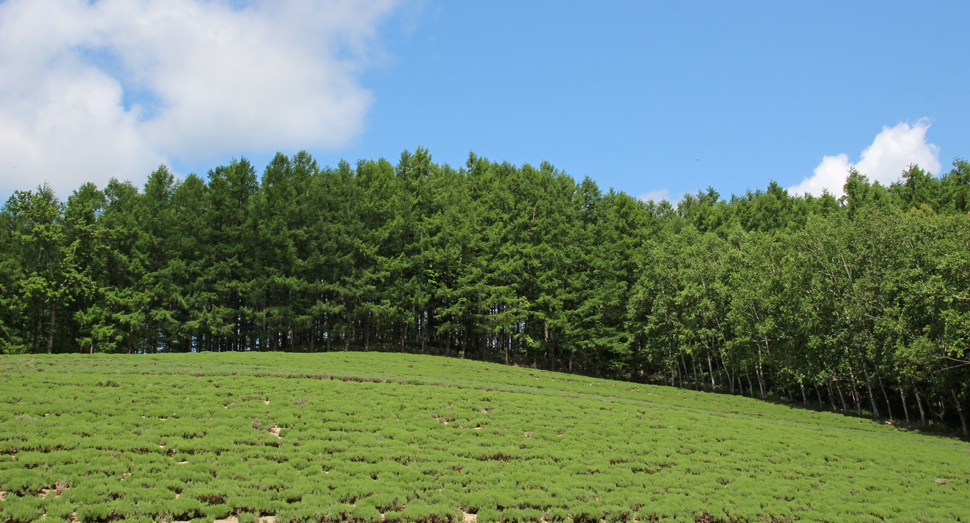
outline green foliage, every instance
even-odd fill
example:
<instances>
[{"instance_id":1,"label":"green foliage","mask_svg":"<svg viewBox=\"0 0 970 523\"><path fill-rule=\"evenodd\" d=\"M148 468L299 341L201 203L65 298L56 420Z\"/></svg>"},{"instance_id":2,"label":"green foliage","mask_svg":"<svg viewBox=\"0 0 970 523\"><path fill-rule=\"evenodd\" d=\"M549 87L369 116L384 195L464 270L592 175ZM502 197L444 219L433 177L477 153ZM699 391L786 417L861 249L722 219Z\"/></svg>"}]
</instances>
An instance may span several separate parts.
<instances>
[{"instance_id":1,"label":"green foliage","mask_svg":"<svg viewBox=\"0 0 970 523\"><path fill-rule=\"evenodd\" d=\"M957 518L967 494L966 471L970 465L967 444L900 431L886 424L737 397L449 359L378 353L299 355L226 353L172 355L3 357L0 390L9 415L0 426L0 491L9 493L0 507L5 518L69 520L72 511L83 521L216 519L234 515L247 519L274 515L281 521L386 521L457 523L469 512L483 522L630 521L685 517L726 521L791 516L808 521L842 520L861 515L903 520ZM16 422L23 412L31 412L34 422ZM36 380L38 362L46 368L44 380ZM293 405L293 397L307 398L303 405Z\"/></svg>"},{"instance_id":2,"label":"green foliage","mask_svg":"<svg viewBox=\"0 0 970 523\"><path fill-rule=\"evenodd\" d=\"M211 170L205 180L193 174L178 181L164 165L150 174L143 190L113 179L103 191L87 183L62 204L47 187L15 194L4 208L0 239L9 249L0 261L0 290L17 298L0 316L0 349L4 352L127 352L261 350L311 351L355 348L466 354L505 361L581 368L589 371L612 366L605 359L624 354L623 319L625 292L633 282L634 254L648 219L645 208L622 193L603 195L589 178L580 184L548 164L517 167L471 155L464 169L436 165L425 148L403 153L397 166L383 160L321 168L308 153L274 157L259 180L251 164L243 158ZM589 292L600 293L593 302L583 296Z\"/></svg>"},{"instance_id":3,"label":"green foliage","mask_svg":"<svg viewBox=\"0 0 970 523\"><path fill-rule=\"evenodd\" d=\"M697 518L816 513L819 520L849 518L848 505L865 502L874 518L952 519L945 496L921 512L867 499L890 480L874 476L853 483L848 502L825 489L848 456L826 438L879 430L866 417L935 431L968 433L970 399L970 164L960 158L939 178L913 165L886 187L850 171L842 199L790 195L777 184L725 200L712 187L672 203L643 203L616 191L602 192L589 177L578 182L549 164L513 166L471 154L463 168L435 164L426 148L402 154L396 165L382 159L321 168L307 152L276 156L260 178L245 158L178 181L164 165L150 174L144 189L113 179L102 191L87 183L60 201L47 186L13 194L0 213L0 354L86 353L92 357L2 357L4 409L0 409L0 487L14 499L31 500L59 484L71 486L57 498L80 507L82 520L190 518L291 511L293 520L373 520L376 509L390 521L454 521L456 506L485 520L534 521L538 510L550 520L642 520L676 513ZM483 360L481 367L446 358L433 365L387 354L339 356L350 349L452 355ZM737 426L763 417L800 427L792 441ZM805 417L742 401L736 395L819 409ZM760 474L783 475L781 458L805 464L802 474L763 488ZM332 352L326 360L255 354L218 356L210 352ZM727 469L709 464L738 453L759 455L759 463L737 462ZM4 504L12 519L30 517L33 500ZM712 417L692 416L700 397L687 389L725 393L703 400ZM866 452L911 475L880 443ZM909 507L946 495L907 483L906 490L927 495ZM156 358L159 352L203 352L169 360ZM736 500L725 492L739 488L756 494ZM148 353L136 360L95 353ZM65 519L60 503L47 512L52 519ZM536 396L551 402L537 413ZM824 410L857 416L838 420ZM667 484L676 475L690 485Z\"/></svg>"},{"instance_id":4,"label":"green foliage","mask_svg":"<svg viewBox=\"0 0 970 523\"><path fill-rule=\"evenodd\" d=\"M103 190L86 183L61 202L47 185L13 194L0 214L0 353L258 351L374 350L444 354L588 375L809 403L857 414L896 419L967 429L970 379L967 249L970 164L957 158L951 171L936 178L914 164L886 187L851 170L841 198L789 195L778 183L726 199L710 186L677 202L641 203L622 193L602 192L589 177L578 182L549 164L513 166L470 154L463 168L435 164L428 149L402 153L396 165L383 159L322 168L307 152L275 156L260 177L245 157L178 181L164 165L151 172L143 189L112 179ZM273 422L288 429L299 416L280 413ZM462 421L487 429L487 417ZM190 454L198 450L186 442L181 451ZM293 406L307 398L298 391Z\"/></svg>"}]
</instances>

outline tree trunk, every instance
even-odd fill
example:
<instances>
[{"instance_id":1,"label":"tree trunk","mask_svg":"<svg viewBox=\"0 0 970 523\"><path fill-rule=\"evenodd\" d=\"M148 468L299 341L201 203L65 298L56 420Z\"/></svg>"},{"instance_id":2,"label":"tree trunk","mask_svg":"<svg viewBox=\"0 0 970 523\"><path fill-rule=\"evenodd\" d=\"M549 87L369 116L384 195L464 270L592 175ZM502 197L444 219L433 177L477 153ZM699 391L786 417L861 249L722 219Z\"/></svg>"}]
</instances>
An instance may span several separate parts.
<instances>
[{"instance_id":1,"label":"tree trunk","mask_svg":"<svg viewBox=\"0 0 970 523\"><path fill-rule=\"evenodd\" d=\"M522 331L519 325L517 323L513 329L513 335L514 343L510 341L510 357L513 366L518 364L519 357L521 350L521 343L520 339Z\"/></svg>"},{"instance_id":2,"label":"tree trunk","mask_svg":"<svg viewBox=\"0 0 970 523\"><path fill-rule=\"evenodd\" d=\"M502 338L502 342L504 355L504 359L505 365L509 365L510 346L507 342L507 335L505 334L503 328Z\"/></svg>"},{"instance_id":3,"label":"tree trunk","mask_svg":"<svg viewBox=\"0 0 970 523\"><path fill-rule=\"evenodd\" d=\"M54 335L55 323L55 316L56 306L52 301L51 307L50 324L50 328L47 346L47 354L51 354Z\"/></svg>"},{"instance_id":4,"label":"tree trunk","mask_svg":"<svg viewBox=\"0 0 970 523\"><path fill-rule=\"evenodd\" d=\"M550 345L552 353L552 358L551 369L555 372L555 353L554 348L549 343L550 338L548 320L543 321L544 335L544 340L545 344Z\"/></svg>"},{"instance_id":5,"label":"tree trunk","mask_svg":"<svg viewBox=\"0 0 970 523\"><path fill-rule=\"evenodd\" d=\"M482 334L478 339L480 350L481 358L483 362L488 361L488 336Z\"/></svg>"},{"instance_id":6,"label":"tree trunk","mask_svg":"<svg viewBox=\"0 0 970 523\"><path fill-rule=\"evenodd\" d=\"M315 353L316 323L316 319L311 320L311 325L309 335L309 349L311 353Z\"/></svg>"},{"instance_id":7,"label":"tree trunk","mask_svg":"<svg viewBox=\"0 0 970 523\"><path fill-rule=\"evenodd\" d=\"M866 383L873 411L873 417L878 418L880 417L873 392L871 382L871 378L866 367L863 363L863 368L864 374L866 378Z\"/></svg>"},{"instance_id":8,"label":"tree trunk","mask_svg":"<svg viewBox=\"0 0 970 523\"><path fill-rule=\"evenodd\" d=\"M856 381L853 370L851 365L849 365L850 378L854 397L859 417L862 417L861 404L861 398L858 389Z\"/></svg>"},{"instance_id":9,"label":"tree trunk","mask_svg":"<svg viewBox=\"0 0 970 523\"><path fill-rule=\"evenodd\" d=\"M709 367L711 381L712 387L712 392L715 392L716 388L715 376L710 355L708 355L707 359Z\"/></svg>"},{"instance_id":10,"label":"tree trunk","mask_svg":"<svg viewBox=\"0 0 970 523\"><path fill-rule=\"evenodd\" d=\"M534 369L538 369L538 355L539 351L537 350L533 350L532 353L532 357L533 361L532 368Z\"/></svg>"},{"instance_id":11,"label":"tree trunk","mask_svg":"<svg viewBox=\"0 0 970 523\"><path fill-rule=\"evenodd\" d=\"M427 352L427 342L428 338L427 329L427 321L422 314L421 323L420 333L421 341L421 353L424 354Z\"/></svg>"},{"instance_id":12,"label":"tree trunk","mask_svg":"<svg viewBox=\"0 0 970 523\"><path fill-rule=\"evenodd\" d=\"M814 386L816 390L817 395L819 404L819 409L820 411L824 409L823 404L821 391L819 388L817 383L815 383Z\"/></svg>"},{"instance_id":13,"label":"tree trunk","mask_svg":"<svg viewBox=\"0 0 970 523\"><path fill-rule=\"evenodd\" d=\"M288 324L288 338L290 350L291 353L294 352L294 337L295 339L293 328L292 329L292 324Z\"/></svg>"},{"instance_id":14,"label":"tree trunk","mask_svg":"<svg viewBox=\"0 0 970 523\"><path fill-rule=\"evenodd\" d=\"M921 422L922 426L926 427L928 425L927 418L925 411L922 404L921 395L918 389L914 386L914 391L919 409L921 417Z\"/></svg>"},{"instance_id":15,"label":"tree trunk","mask_svg":"<svg viewBox=\"0 0 970 523\"><path fill-rule=\"evenodd\" d=\"M846 403L844 399L844 396L838 383L836 383L835 388L839 395L841 402L843 410L843 414L847 416L847 407Z\"/></svg>"},{"instance_id":16,"label":"tree trunk","mask_svg":"<svg viewBox=\"0 0 970 523\"><path fill-rule=\"evenodd\" d=\"M682 353L680 356L680 365L684 368L684 372L683 377L680 378L680 387L684 389L684 378L687 378L687 383L690 383L690 372L687 368L687 360L684 359L684 355ZM697 374L694 374L694 382L696 386L697 380Z\"/></svg>"},{"instance_id":17,"label":"tree trunk","mask_svg":"<svg viewBox=\"0 0 970 523\"><path fill-rule=\"evenodd\" d=\"M905 396L902 384L900 384L899 389L900 395L905 416L907 425L911 423L911 421Z\"/></svg>"},{"instance_id":18,"label":"tree trunk","mask_svg":"<svg viewBox=\"0 0 970 523\"><path fill-rule=\"evenodd\" d=\"M803 383L800 381L799 383L803 399L803 405L807 405L808 402L807 397L806 390Z\"/></svg>"},{"instance_id":19,"label":"tree trunk","mask_svg":"<svg viewBox=\"0 0 970 523\"><path fill-rule=\"evenodd\" d=\"M695 386L695 390L701 390L703 387L703 391L706 392L706 383L703 376L703 372L702 368L698 372L698 362L694 359L692 367L694 374Z\"/></svg>"},{"instance_id":20,"label":"tree trunk","mask_svg":"<svg viewBox=\"0 0 970 523\"><path fill-rule=\"evenodd\" d=\"M735 392L734 374L730 370L724 363L723 356L721 358L721 366L724 370L730 385L730 393L733 395Z\"/></svg>"},{"instance_id":21,"label":"tree trunk","mask_svg":"<svg viewBox=\"0 0 970 523\"><path fill-rule=\"evenodd\" d=\"M751 375L747 372L746 371L747 382L748 380L750 396L753 398L754 396L754 392L753 385L750 376Z\"/></svg>"},{"instance_id":22,"label":"tree trunk","mask_svg":"<svg viewBox=\"0 0 970 523\"><path fill-rule=\"evenodd\" d=\"M668 349L668 356L666 360L668 367L671 372L671 387L676 387L676 361L674 358L674 364L670 366L671 354Z\"/></svg>"},{"instance_id":23,"label":"tree trunk","mask_svg":"<svg viewBox=\"0 0 970 523\"><path fill-rule=\"evenodd\" d=\"M761 395L762 399L766 399L767 397L765 386L765 382L763 374L763 370L760 362L756 367L756 377L758 378Z\"/></svg>"},{"instance_id":24,"label":"tree trunk","mask_svg":"<svg viewBox=\"0 0 970 523\"><path fill-rule=\"evenodd\" d=\"M877 381L882 392L887 405L887 410L889 418L892 422L894 419L893 413L892 411L891 406L886 389L883 385L881 378L877 373Z\"/></svg>"},{"instance_id":25,"label":"tree trunk","mask_svg":"<svg viewBox=\"0 0 970 523\"><path fill-rule=\"evenodd\" d=\"M554 342L550 344L551 360L551 370L556 373L556 368L557 358L555 348L555 342Z\"/></svg>"},{"instance_id":26,"label":"tree trunk","mask_svg":"<svg viewBox=\"0 0 970 523\"><path fill-rule=\"evenodd\" d=\"M956 407L961 423L964 436L970 436L970 432L968 432L968 427L966 419L958 396L955 389L951 389L951 393L953 397Z\"/></svg>"},{"instance_id":27,"label":"tree trunk","mask_svg":"<svg viewBox=\"0 0 970 523\"><path fill-rule=\"evenodd\" d=\"M828 388L830 401L833 412L837 412L837 407L835 401L835 395L833 390L832 381L830 378L827 382L827 386Z\"/></svg>"},{"instance_id":28,"label":"tree trunk","mask_svg":"<svg viewBox=\"0 0 970 523\"><path fill-rule=\"evenodd\" d=\"M680 357L680 362L681 368L678 368L678 376L679 384L680 388L685 388L684 383L684 377L686 373L686 367L683 361L683 354Z\"/></svg>"}]
</instances>

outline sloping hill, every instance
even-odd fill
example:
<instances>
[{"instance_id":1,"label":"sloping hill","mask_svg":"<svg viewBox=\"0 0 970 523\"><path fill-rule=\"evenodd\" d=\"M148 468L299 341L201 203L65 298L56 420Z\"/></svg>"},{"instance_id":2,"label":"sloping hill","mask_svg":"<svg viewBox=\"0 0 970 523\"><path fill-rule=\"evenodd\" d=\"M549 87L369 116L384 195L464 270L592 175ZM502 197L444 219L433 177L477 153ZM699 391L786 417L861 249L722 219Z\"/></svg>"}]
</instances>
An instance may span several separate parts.
<instances>
[{"instance_id":1,"label":"sloping hill","mask_svg":"<svg viewBox=\"0 0 970 523\"><path fill-rule=\"evenodd\" d=\"M234 515L243 520L275 515L277 521L448 522L475 519L479 522L680 520L689 521L970 521L970 445L961 441L899 431L887 424L732 397L436 357L366 353L290 354L266 353L141 356L0 357L0 521L69 520L73 514L82 521L216 519Z\"/></svg>"}]
</instances>

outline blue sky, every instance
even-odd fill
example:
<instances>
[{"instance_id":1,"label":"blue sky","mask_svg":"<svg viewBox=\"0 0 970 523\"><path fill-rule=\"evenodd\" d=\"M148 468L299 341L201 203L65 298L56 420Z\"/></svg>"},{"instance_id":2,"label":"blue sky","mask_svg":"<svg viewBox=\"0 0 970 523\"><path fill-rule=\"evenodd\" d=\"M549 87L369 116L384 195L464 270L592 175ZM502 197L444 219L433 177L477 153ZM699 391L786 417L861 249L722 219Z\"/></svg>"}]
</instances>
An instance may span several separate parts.
<instances>
[{"instance_id":1,"label":"blue sky","mask_svg":"<svg viewBox=\"0 0 970 523\"><path fill-rule=\"evenodd\" d=\"M970 157L969 33L970 4L963 2L743 2L534 2L350 1L204 2L196 0L98 0L50 0L43 9L25 0L0 2L0 79L0 160L0 194L50 180L63 198L84 180L102 185L110 175L142 184L153 166L163 161L180 174L205 171L242 155L262 168L274 152L310 151L323 165L383 156L395 162L402 150L427 146L436 161L461 167L471 151L495 161L537 164L545 159L578 179L588 175L606 189L673 199L711 185L725 196L764 187L772 180L795 190L837 190L849 165L889 182L912 160L933 171L948 170L954 156ZM34 24L46 23L48 38L31 37ZM78 88L35 88L74 82ZM815 186L795 186L817 174ZM39 99L33 92L55 93Z\"/></svg>"}]
</instances>

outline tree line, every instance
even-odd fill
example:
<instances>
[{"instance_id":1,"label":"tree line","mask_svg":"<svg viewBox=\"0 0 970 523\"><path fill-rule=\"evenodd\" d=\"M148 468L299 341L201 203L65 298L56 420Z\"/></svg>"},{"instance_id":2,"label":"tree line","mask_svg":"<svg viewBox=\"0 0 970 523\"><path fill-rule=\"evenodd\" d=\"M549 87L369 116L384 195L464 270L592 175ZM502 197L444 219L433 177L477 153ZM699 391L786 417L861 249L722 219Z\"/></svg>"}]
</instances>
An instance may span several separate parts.
<instances>
[{"instance_id":1,"label":"tree line","mask_svg":"<svg viewBox=\"0 0 970 523\"><path fill-rule=\"evenodd\" d=\"M578 181L549 164L513 166L471 154L462 168L436 164L427 150L420 147L393 164L383 158L322 168L307 152L275 156L260 177L245 158L178 181L164 165L152 172L143 188L113 178L103 190L85 183L62 202L47 185L13 194L0 212L0 349L2 353L381 350L453 355L562 371L763 397L778 395L824 408L931 423L963 423L970 399L970 163L958 159L950 172L935 177L913 165L888 187L850 171L842 198L790 195L777 184L724 199L711 187L673 203L641 202L621 192L603 191L588 177Z\"/></svg>"}]
</instances>

